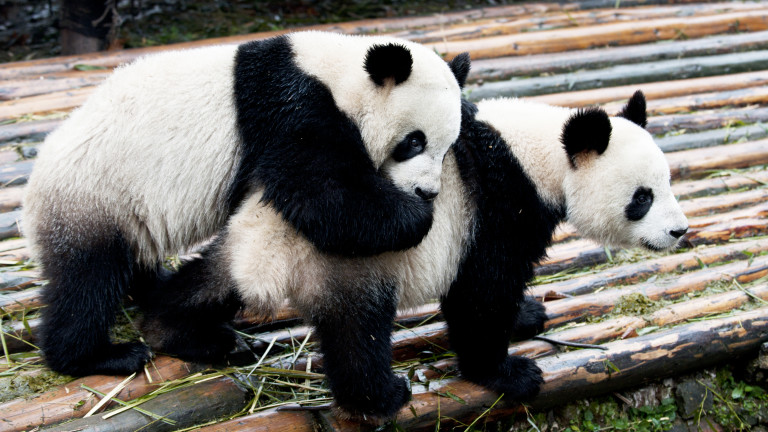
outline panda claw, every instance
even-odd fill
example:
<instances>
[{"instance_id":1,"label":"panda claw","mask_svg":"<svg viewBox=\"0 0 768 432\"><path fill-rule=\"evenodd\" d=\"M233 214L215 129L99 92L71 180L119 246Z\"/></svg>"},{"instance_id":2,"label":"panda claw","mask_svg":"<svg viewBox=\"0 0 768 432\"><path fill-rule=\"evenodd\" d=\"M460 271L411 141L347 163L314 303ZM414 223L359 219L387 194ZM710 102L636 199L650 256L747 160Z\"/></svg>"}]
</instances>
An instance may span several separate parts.
<instances>
[{"instance_id":1,"label":"panda claw","mask_svg":"<svg viewBox=\"0 0 768 432\"><path fill-rule=\"evenodd\" d=\"M513 332L516 338L523 339L528 339L540 333L544 330L544 325L548 319L545 306L541 303L535 300L533 297L527 296L520 305L513 328Z\"/></svg>"},{"instance_id":2,"label":"panda claw","mask_svg":"<svg viewBox=\"0 0 768 432\"><path fill-rule=\"evenodd\" d=\"M411 398L410 382L402 377L396 376L389 389L381 392L377 395L369 395L359 398L353 402L347 401L340 404L337 398L333 408L334 414L337 418L361 423L371 425L380 425L395 417L402 407L406 405Z\"/></svg>"}]
</instances>

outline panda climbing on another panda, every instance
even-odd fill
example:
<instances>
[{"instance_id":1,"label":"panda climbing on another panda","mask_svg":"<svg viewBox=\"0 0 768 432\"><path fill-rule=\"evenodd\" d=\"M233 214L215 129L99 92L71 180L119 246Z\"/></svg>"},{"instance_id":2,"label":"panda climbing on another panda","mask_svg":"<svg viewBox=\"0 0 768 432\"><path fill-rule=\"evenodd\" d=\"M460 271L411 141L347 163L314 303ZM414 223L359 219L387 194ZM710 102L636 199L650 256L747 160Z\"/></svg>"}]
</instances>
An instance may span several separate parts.
<instances>
[{"instance_id":1,"label":"panda climbing on another panda","mask_svg":"<svg viewBox=\"0 0 768 432\"><path fill-rule=\"evenodd\" d=\"M235 46L220 46L158 54L117 69L69 119L46 139L30 177L24 202L23 228L48 283L43 292L41 343L46 362L53 370L72 375L128 373L142 368L150 356L149 348L140 343L112 344L108 335L124 293L154 287L163 259L209 238L225 226L230 216L256 201L270 210L280 221L249 221L259 229L273 226L302 238L302 245L317 254L356 257L409 248L419 243L433 223L433 199L439 190L443 157L458 136L461 119L461 89L469 69L469 56L461 55L448 64L427 47L394 38L350 36L318 32L301 32ZM198 358L229 351L232 334L195 322L187 334L190 339L214 340ZM233 292L209 299L220 307L236 304L240 296ZM217 353L216 343L226 349Z\"/></svg>"},{"instance_id":2,"label":"panda climbing on another panda","mask_svg":"<svg viewBox=\"0 0 768 432\"><path fill-rule=\"evenodd\" d=\"M600 108L569 109L511 99L485 100L476 106L464 101L462 133L444 160L440 192L434 200L434 218L430 231L415 248L364 257L349 257L320 253L303 235L284 222L280 214L264 200L260 190L245 201L201 258L188 262L161 288L145 294L143 328L146 340L155 350L193 359L207 359L206 347L215 346L211 353L225 351L222 341L233 346L229 322L240 305L258 314L274 312L287 297L317 332L323 357L323 368L341 416L376 422L396 414L409 398L407 381L391 372L391 335L396 309L412 307L439 298L448 327L451 348L456 352L462 377L517 400L536 396L543 378L533 360L506 354L511 336L531 336L541 331L546 318L544 306L524 295L535 264L543 257L558 223L566 219L584 235L610 245L663 251L674 248L689 226L671 190L669 167L663 154L646 130L645 98L637 91L617 117L610 117ZM219 339L189 337L215 325L218 318Z\"/></svg>"}]
</instances>

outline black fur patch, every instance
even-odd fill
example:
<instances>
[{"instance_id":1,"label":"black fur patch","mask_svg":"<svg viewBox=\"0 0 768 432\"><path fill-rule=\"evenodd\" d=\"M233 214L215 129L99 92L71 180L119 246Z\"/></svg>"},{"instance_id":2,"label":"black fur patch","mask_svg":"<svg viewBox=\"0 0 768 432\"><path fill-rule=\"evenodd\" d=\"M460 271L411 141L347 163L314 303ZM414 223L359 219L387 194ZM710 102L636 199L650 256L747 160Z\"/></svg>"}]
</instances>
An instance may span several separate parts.
<instances>
[{"instance_id":1,"label":"black fur patch","mask_svg":"<svg viewBox=\"0 0 768 432\"><path fill-rule=\"evenodd\" d=\"M471 67L470 54L465 52L460 54L455 57L449 62L449 66L454 75L455 76L460 87L463 88L466 82Z\"/></svg>"},{"instance_id":2,"label":"black fur patch","mask_svg":"<svg viewBox=\"0 0 768 432\"><path fill-rule=\"evenodd\" d=\"M242 157L229 196L230 211L234 211L243 199L254 189L264 188L263 200L274 206L281 215L321 251L335 254L365 256L393 250L402 250L417 245L427 233L432 224L432 203L403 192L376 170L368 155L360 133L352 120L339 110L329 89L315 78L306 74L295 64L289 36L242 44L237 54L235 70L235 93L239 128L242 140ZM398 48L381 48L388 52Z\"/></svg>"},{"instance_id":3,"label":"black fur patch","mask_svg":"<svg viewBox=\"0 0 768 432\"><path fill-rule=\"evenodd\" d=\"M566 122L563 128L561 136L561 141L566 151L569 156L572 168L576 168L576 156L582 153L593 151L599 155L603 153L609 144L612 128L609 117L605 111L600 108L595 107L591 108L578 109Z\"/></svg>"},{"instance_id":4,"label":"black fur patch","mask_svg":"<svg viewBox=\"0 0 768 432\"><path fill-rule=\"evenodd\" d=\"M229 323L243 305L234 283L230 278L229 260L220 251L220 242L216 241L204 250L201 258L184 263L179 271L171 275L166 275L158 286L151 289L140 290L133 294L144 315L139 323L144 338L154 351L174 355L189 361L206 362L219 362L235 347L235 334Z\"/></svg>"},{"instance_id":5,"label":"black fur patch","mask_svg":"<svg viewBox=\"0 0 768 432\"><path fill-rule=\"evenodd\" d=\"M40 334L42 348L46 362L50 368L58 372L75 376L95 374L126 374L141 369L150 357L149 349L141 343L110 344L109 331L114 324L117 310L134 276L134 260L128 244L116 228L90 227L89 233L76 233L77 229L51 218L45 227L37 232L42 253L39 258L43 268L43 276L49 281L43 290L43 300L47 307L41 309L43 323Z\"/></svg>"},{"instance_id":6,"label":"black fur patch","mask_svg":"<svg viewBox=\"0 0 768 432\"><path fill-rule=\"evenodd\" d=\"M367 52L364 62L364 66L373 82L379 86L383 86L386 79L393 78L396 86L407 80L411 73L413 61L410 51L405 46L393 43L373 45Z\"/></svg>"},{"instance_id":7,"label":"black fur patch","mask_svg":"<svg viewBox=\"0 0 768 432\"><path fill-rule=\"evenodd\" d=\"M625 215L628 220L633 221L639 221L648 213L653 203L654 197L653 192L651 189L643 187L638 187L634 193L631 201L625 208Z\"/></svg>"},{"instance_id":8,"label":"black fur patch","mask_svg":"<svg viewBox=\"0 0 768 432\"><path fill-rule=\"evenodd\" d=\"M391 368L392 353L391 338L397 303L397 291L394 285L382 280L361 277L350 280L327 281L330 289L325 289L327 298L318 300L313 311L302 311L311 317L311 321L319 335L321 351L323 355L323 369L337 404L347 414L357 419L370 418L379 419L391 417L410 399L410 390L407 380L394 374Z\"/></svg>"},{"instance_id":9,"label":"black fur patch","mask_svg":"<svg viewBox=\"0 0 768 432\"><path fill-rule=\"evenodd\" d=\"M629 100L627 104L625 105L617 116L625 118L644 128L647 126L647 120L646 101L643 93L638 89Z\"/></svg>"},{"instance_id":10,"label":"black fur patch","mask_svg":"<svg viewBox=\"0 0 768 432\"><path fill-rule=\"evenodd\" d=\"M476 205L472 231L474 235L455 280L448 293L442 300L442 311L448 324L451 347L458 354L460 371L465 378L499 392L512 399L525 399L537 394L541 382L540 371L531 360L507 355L508 343L516 330L529 333L541 317L518 317L528 281L533 277L533 265L543 257L555 227L564 218L564 208L550 208L541 200L534 185L496 130L484 123L472 120L475 107L466 102L463 106L463 126L459 141L453 146L462 180ZM525 313L537 308L526 307Z\"/></svg>"},{"instance_id":11,"label":"black fur patch","mask_svg":"<svg viewBox=\"0 0 768 432\"><path fill-rule=\"evenodd\" d=\"M399 143L395 147L392 154L392 157L395 161L400 162L410 159L422 153L426 147L426 135L421 131L416 131L409 134Z\"/></svg>"}]
</instances>

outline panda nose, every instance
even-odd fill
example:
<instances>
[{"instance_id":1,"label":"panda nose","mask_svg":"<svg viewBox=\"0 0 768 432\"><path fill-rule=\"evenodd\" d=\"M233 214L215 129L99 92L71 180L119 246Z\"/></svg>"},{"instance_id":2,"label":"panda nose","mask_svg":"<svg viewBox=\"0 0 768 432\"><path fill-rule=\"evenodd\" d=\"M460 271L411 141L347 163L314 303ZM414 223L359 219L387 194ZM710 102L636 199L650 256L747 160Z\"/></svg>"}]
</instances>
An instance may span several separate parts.
<instances>
[{"instance_id":1,"label":"panda nose","mask_svg":"<svg viewBox=\"0 0 768 432\"><path fill-rule=\"evenodd\" d=\"M421 198L426 201L428 201L432 200L437 197L438 193L437 191L426 191L418 187L415 190L416 195L417 195Z\"/></svg>"},{"instance_id":2,"label":"panda nose","mask_svg":"<svg viewBox=\"0 0 768 432\"><path fill-rule=\"evenodd\" d=\"M672 230L668 233L675 238L679 238L683 236L688 230L688 227L685 227L685 228L677 230Z\"/></svg>"}]
</instances>

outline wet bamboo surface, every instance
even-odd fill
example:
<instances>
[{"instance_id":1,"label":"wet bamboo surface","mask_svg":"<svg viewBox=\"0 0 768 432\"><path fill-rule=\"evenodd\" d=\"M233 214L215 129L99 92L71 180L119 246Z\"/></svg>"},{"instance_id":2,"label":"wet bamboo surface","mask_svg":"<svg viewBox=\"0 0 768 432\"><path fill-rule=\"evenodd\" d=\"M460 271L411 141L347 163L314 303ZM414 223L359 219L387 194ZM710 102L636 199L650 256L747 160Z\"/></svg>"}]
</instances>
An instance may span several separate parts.
<instances>
[{"instance_id":1,"label":"wet bamboo surface","mask_svg":"<svg viewBox=\"0 0 768 432\"><path fill-rule=\"evenodd\" d=\"M768 2L621 1L596 0L558 3L535 2L426 16L369 20L313 27L346 33L387 33L424 43L447 57L469 50L474 61L467 92L469 99L514 95L563 106L601 105L614 114L636 88L648 96L649 130L667 155L673 176L673 188L692 226L679 251L663 254L605 248L581 237L567 223L558 228L546 259L537 266L530 294L545 304L549 317L545 337L560 341L597 344L606 349L567 350L540 339L511 342L509 353L536 358L547 380L532 408L547 408L579 397L623 390L653 378L683 373L751 353L768 337L768 125ZM159 354L144 372L126 381L126 377L92 376L73 380L28 398L0 402L0 431L17 431L49 426L61 430L173 430L197 425L215 431L260 430L270 431L359 430L361 426L337 420L329 410L289 410L259 393L239 368L188 363ZM248 41L281 33L271 32L167 46L0 64L0 287L0 315L3 332L0 377L17 375L33 377L46 372L35 346L42 280L19 229L23 192L37 146L116 66L155 51ZM460 379L455 372L455 360L447 352L447 333L436 302L399 315L393 339L395 365L410 364L414 397L396 420L404 430L434 430L437 423L448 426L455 422L489 421L521 411L521 407ZM303 374L295 383L320 377L322 362L310 330L288 306L274 319L240 316L234 325L249 336L233 358L245 365L267 358L258 371L281 368ZM105 394L125 381L127 385L113 397L127 404L140 399L147 401L110 417L122 404L111 400L90 417L84 418ZM307 346L287 363L264 355L275 346L291 347L307 340Z\"/></svg>"}]
</instances>

